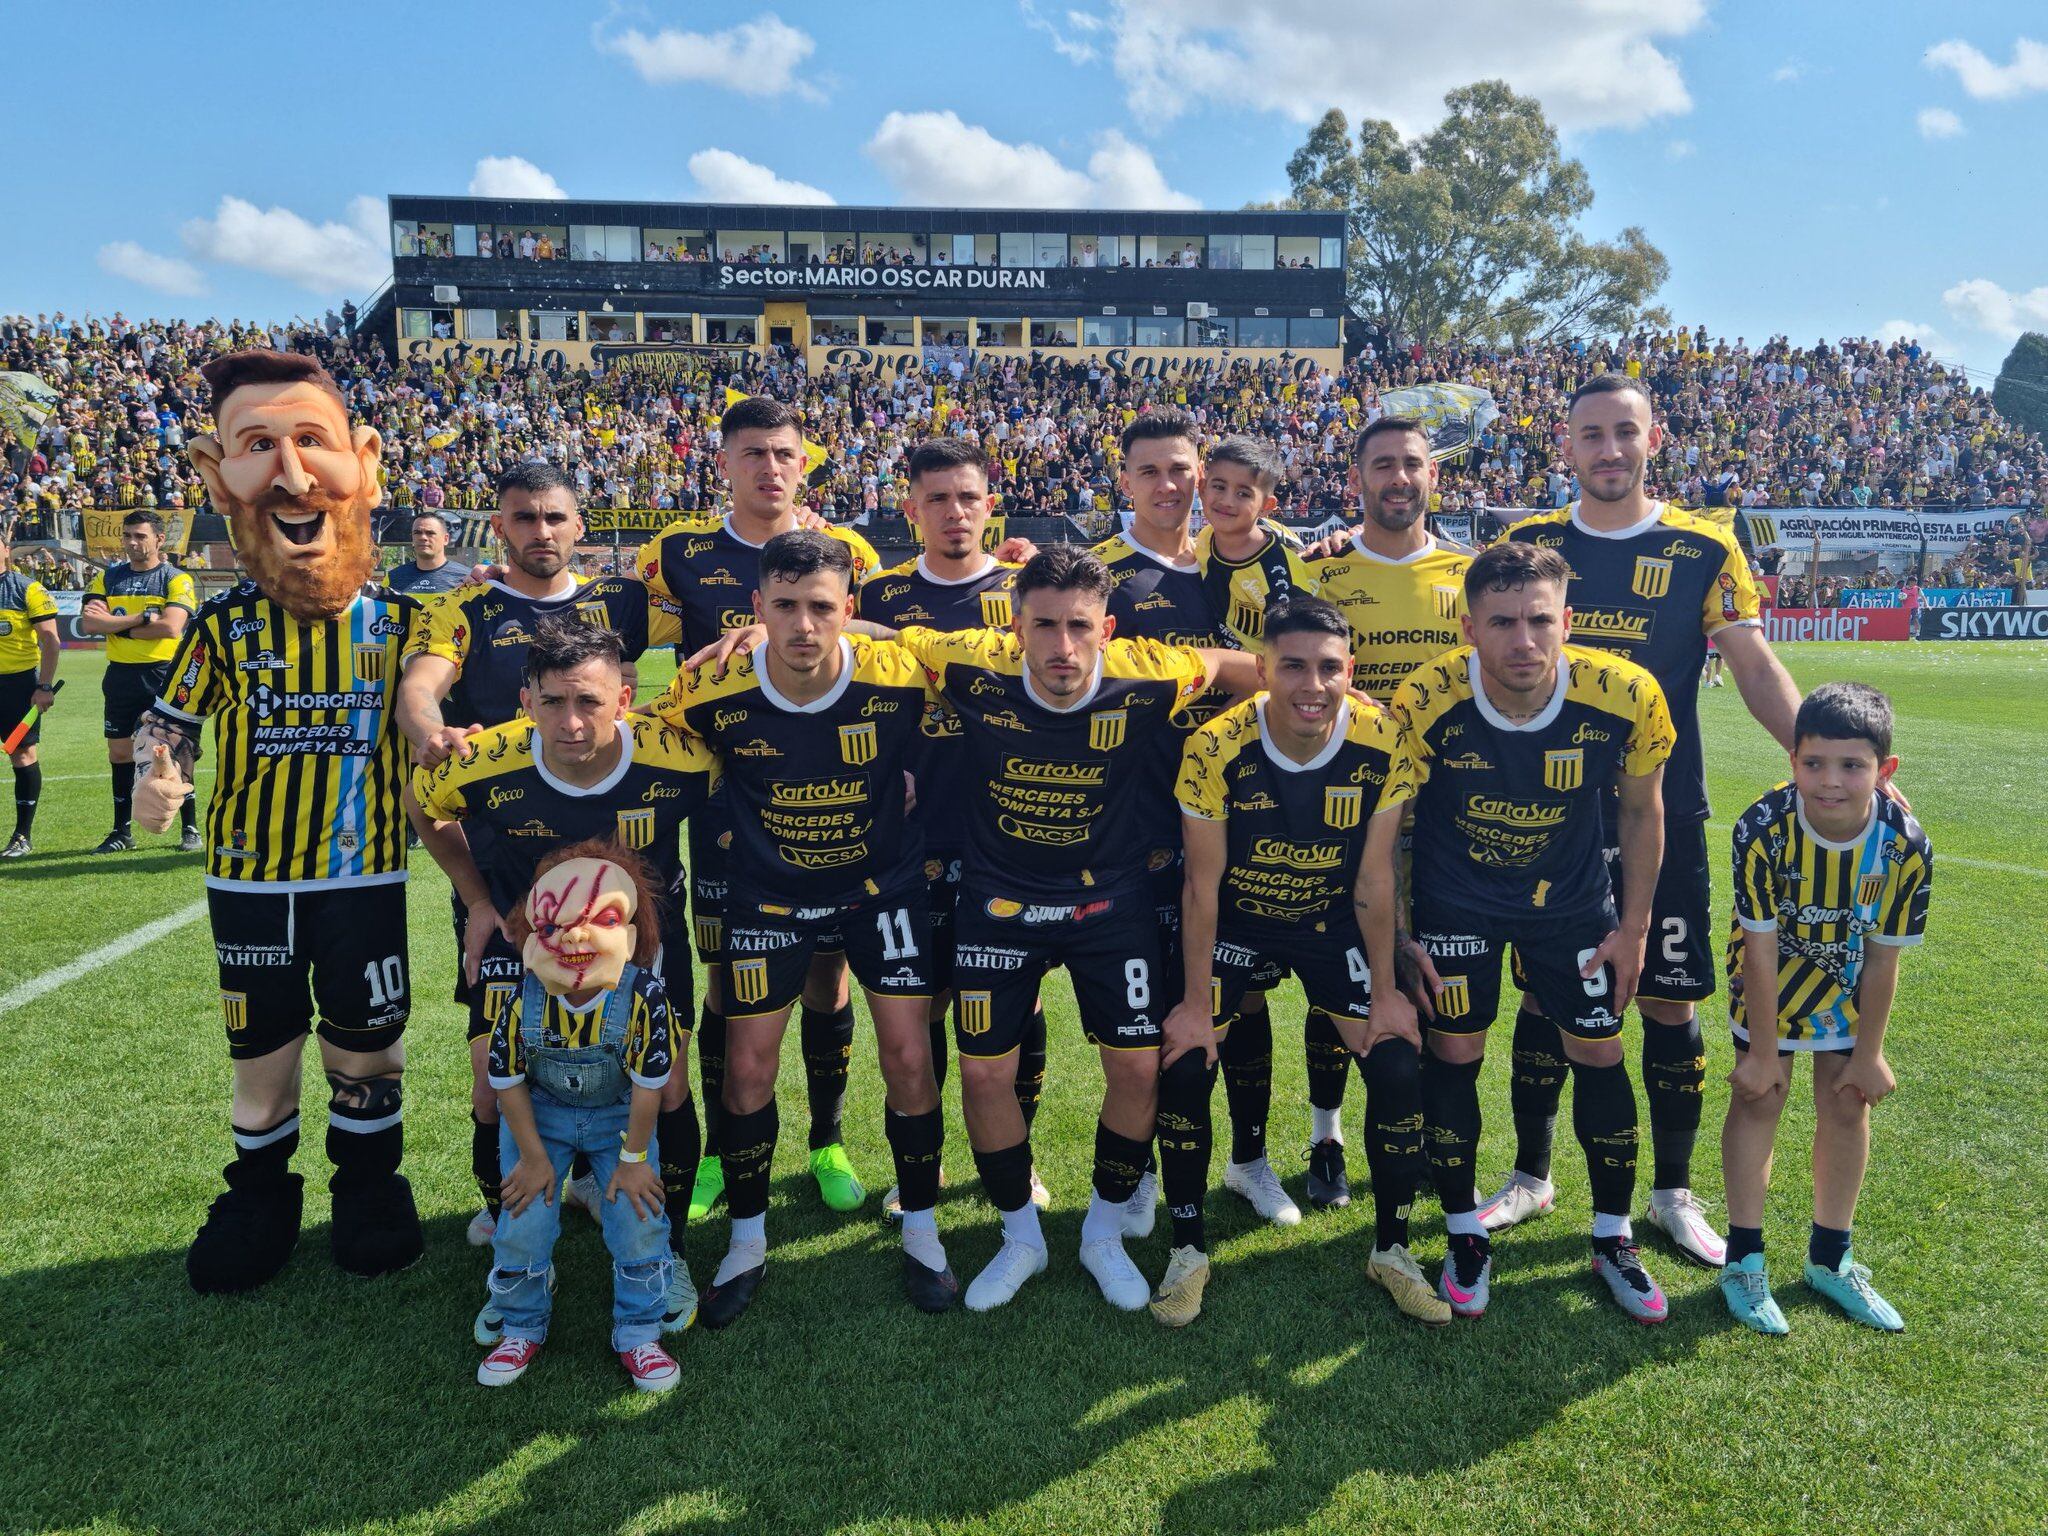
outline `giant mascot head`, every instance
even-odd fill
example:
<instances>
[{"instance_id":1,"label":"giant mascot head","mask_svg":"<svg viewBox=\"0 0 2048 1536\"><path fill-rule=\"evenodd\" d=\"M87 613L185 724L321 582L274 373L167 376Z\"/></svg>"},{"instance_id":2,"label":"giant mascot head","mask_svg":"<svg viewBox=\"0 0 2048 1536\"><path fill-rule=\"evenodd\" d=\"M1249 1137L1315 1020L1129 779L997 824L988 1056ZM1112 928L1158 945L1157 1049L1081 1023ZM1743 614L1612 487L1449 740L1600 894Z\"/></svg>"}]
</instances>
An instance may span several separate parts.
<instances>
[{"instance_id":1,"label":"giant mascot head","mask_svg":"<svg viewBox=\"0 0 2048 1536\"><path fill-rule=\"evenodd\" d=\"M382 440L369 426L350 427L345 401L331 375L311 356L250 349L217 357L200 369L212 393L216 432L193 438L188 450L215 507L227 517L237 555L260 589L302 622L330 618L344 611L376 568L370 516L382 497L377 472Z\"/></svg>"},{"instance_id":2,"label":"giant mascot head","mask_svg":"<svg viewBox=\"0 0 2048 1536\"><path fill-rule=\"evenodd\" d=\"M659 887L647 863L611 839L591 839L552 852L540 864L525 899L508 920L509 938L521 949L523 962L548 993L580 1001L591 993L617 987L628 960L644 969L652 965L661 943Z\"/></svg>"}]
</instances>

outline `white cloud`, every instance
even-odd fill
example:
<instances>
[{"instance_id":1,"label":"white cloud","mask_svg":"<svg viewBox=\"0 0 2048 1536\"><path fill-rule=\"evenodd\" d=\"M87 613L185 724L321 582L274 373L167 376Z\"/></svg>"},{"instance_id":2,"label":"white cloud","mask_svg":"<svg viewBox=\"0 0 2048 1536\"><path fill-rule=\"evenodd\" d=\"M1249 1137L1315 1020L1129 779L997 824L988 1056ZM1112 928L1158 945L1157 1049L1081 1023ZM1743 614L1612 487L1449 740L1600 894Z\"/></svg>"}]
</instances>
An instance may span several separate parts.
<instances>
[{"instance_id":1,"label":"white cloud","mask_svg":"<svg viewBox=\"0 0 2048 1536\"><path fill-rule=\"evenodd\" d=\"M1690 139L1676 139L1667 144L1665 152L1668 159L1677 161L1689 158L1696 153L1696 146Z\"/></svg>"},{"instance_id":2,"label":"white cloud","mask_svg":"<svg viewBox=\"0 0 2048 1536\"><path fill-rule=\"evenodd\" d=\"M1103 30L1104 23L1101 17L1086 12L1067 10L1061 23L1042 14L1033 0L1020 0L1020 7L1025 25L1048 35L1055 53L1078 65L1093 64L1101 56L1095 44L1087 39Z\"/></svg>"},{"instance_id":3,"label":"white cloud","mask_svg":"<svg viewBox=\"0 0 2048 1536\"><path fill-rule=\"evenodd\" d=\"M2015 41L2011 63L1999 66L1973 45L1958 39L1945 40L1927 50L1923 62L1931 69L1953 71L1965 93L1977 100L2007 100L2035 92L2048 91L2048 45L2023 37Z\"/></svg>"},{"instance_id":4,"label":"white cloud","mask_svg":"<svg viewBox=\"0 0 2048 1536\"><path fill-rule=\"evenodd\" d=\"M1443 9L1384 0L1120 0L1108 24L1114 35L1113 62L1133 113L1147 125L1168 123L1195 105L1237 104L1307 123L1336 106L1353 118L1386 117L1405 133L1420 133L1441 119L1444 93L1476 80L1496 77L1541 100L1553 121L1566 130L1635 126L1692 109L1677 60L1659 44L1695 31L1705 17L1706 0L1469 0L1448 23Z\"/></svg>"},{"instance_id":5,"label":"white cloud","mask_svg":"<svg viewBox=\"0 0 2048 1536\"><path fill-rule=\"evenodd\" d=\"M1988 279L1975 278L1955 284L1942 294L1943 305L1953 319L2008 342L2027 330L2048 328L2048 284L2023 293L2008 290Z\"/></svg>"},{"instance_id":6,"label":"white cloud","mask_svg":"<svg viewBox=\"0 0 2048 1536\"><path fill-rule=\"evenodd\" d=\"M823 100L822 93L798 74L817 46L812 35L785 23L772 12L715 33L701 33L663 27L651 35L634 28L610 35L601 26L593 32L597 49L624 58L646 83L657 85L692 83L720 86L746 96L770 98L792 93L809 100Z\"/></svg>"},{"instance_id":7,"label":"white cloud","mask_svg":"<svg viewBox=\"0 0 2048 1536\"><path fill-rule=\"evenodd\" d=\"M780 177L769 168L725 149L711 148L694 153L687 162L689 172L705 200L713 202L829 205L836 202L832 195L817 187Z\"/></svg>"},{"instance_id":8,"label":"white cloud","mask_svg":"<svg viewBox=\"0 0 2048 1536\"><path fill-rule=\"evenodd\" d=\"M514 199L564 199L567 194L554 177L521 156L486 156L477 161L468 189L471 196Z\"/></svg>"},{"instance_id":9,"label":"white cloud","mask_svg":"<svg viewBox=\"0 0 2048 1536\"><path fill-rule=\"evenodd\" d=\"M1959 116L1946 108L1928 107L1922 109L1916 114L1915 122L1922 139L1937 140L1959 137L1965 133L1965 126Z\"/></svg>"},{"instance_id":10,"label":"white cloud","mask_svg":"<svg viewBox=\"0 0 2048 1536\"><path fill-rule=\"evenodd\" d=\"M345 221L314 222L283 206L264 209L232 195L223 196L214 217L188 219L181 232L185 247L200 258L281 278L324 296L362 296L382 281L390 272L390 242L383 201L360 195L349 203Z\"/></svg>"},{"instance_id":11,"label":"white cloud","mask_svg":"<svg viewBox=\"0 0 2048 1536\"><path fill-rule=\"evenodd\" d=\"M879 125L864 149L906 201L933 205L996 206L1194 208L1198 201L1170 188L1150 152L1116 132L1101 134L1084 170L1072 167L1038 144L1006 142L979 125L966 124L953 112L890 112Z\"/></svg>"},{"instance_id":12,"label":"white cloud","mask_svg":"<svg viewBox=\"0 0 2048 1536\"><path fill-rule=\"evenodd\" d=\"M160 293L188 297L195 296L205 291L204 279L198 268L181 259L151 251L132 241L124 240L103 245L98 252L98 265L104 271Z\"/></svg>"},{"instance_id":13,"label":"white cloud","mask_svg":"<svg viewBox=\"0 0 2048 1536\"><path fill-rule=\"evenodd\" d=\"M1775 69L1770 78L1773 84L1789 84L1796 83L1804 77L1807 72L1805 64L1797 60L1791 60Z\"/></svg>"}]
</instances>

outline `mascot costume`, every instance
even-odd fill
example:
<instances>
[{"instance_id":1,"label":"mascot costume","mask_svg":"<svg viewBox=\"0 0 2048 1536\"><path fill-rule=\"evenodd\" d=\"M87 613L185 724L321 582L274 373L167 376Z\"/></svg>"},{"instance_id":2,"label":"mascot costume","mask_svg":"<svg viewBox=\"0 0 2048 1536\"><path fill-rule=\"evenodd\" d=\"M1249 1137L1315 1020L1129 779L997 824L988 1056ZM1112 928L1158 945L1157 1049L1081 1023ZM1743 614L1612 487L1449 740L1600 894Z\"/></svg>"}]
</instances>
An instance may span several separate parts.
<instances>
[{"instance_id":1,"label":"mascot costume","mask_svg":"<svg viewBox=\"0 0 2048 1536\"><path fill-rule=\"evenodd\" d=\"M300 1140L300 1060L307 1033L316 1029L330 1094L327 1124L333 1261L347 1272L370 1277L403 1268L422 1253L422 1233L402 1161L402 1036L410 1005L405 904L407 747L390 711L409 640L425 633L413 599L365 587L376 567L370 515L380 502L378 433L350 423L345 399L326 369L304 355L257 350L222 355L203 366L217 428L188 448L216 510L225 515L247 580L205 603L183 637L167 686L137 731L135 812L146 827L165 829L190 787L202 723L211 718L217 776L206 819L207 894L233 1078L232 1152L225 1183L186 1255L189 1281L200 1293L247 1291L272 1279L290 1258L300 1231L303 1187L290 1163Z\"/></svg>"}]
</instances>

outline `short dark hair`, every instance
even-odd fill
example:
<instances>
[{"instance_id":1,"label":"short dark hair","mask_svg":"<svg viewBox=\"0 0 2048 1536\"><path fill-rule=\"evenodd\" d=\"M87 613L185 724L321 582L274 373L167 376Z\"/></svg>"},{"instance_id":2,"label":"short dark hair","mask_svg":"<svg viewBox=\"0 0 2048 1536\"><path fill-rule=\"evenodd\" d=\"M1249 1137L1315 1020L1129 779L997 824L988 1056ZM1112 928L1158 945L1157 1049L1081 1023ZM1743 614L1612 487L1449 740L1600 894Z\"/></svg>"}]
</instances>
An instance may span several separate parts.
<instances>
[{"instance_id":1,"label":"short dark hair","mask_svg":"<svg viewBox=\"0 0 2048 1536\"><path fill-rule=\"evenodd\" d=\"M851 591L853 575L852 551L846 543L816 530L797 529L774 536L762 547L758 563L759 583L764 588L772 578L794 582L824 570L843 575Z\"/></svg>"},{"instance_id":2,"label":"short dark hair","mask_svg":"<svg viewBox=\"0 0 2048 1536\"><path fill-rule=\"evenodd\" d=\"M727 408L720 419L721 438L728 439L741 431L770 431L788 427L802 434L802 419L793 406L767 396L754 396L737 401Z\"/></svg>"},{"instance_id":3,"label":"short dark hair","mask_svg":"<svg viewBox=\"0 0 2048 1536\"><path fill-rule=\"evenodd\" d=\"M1855 682L1830 682L1819 685L1802 701L1795 718L1795 748L1809 738L1840 741L1865 740L1873 746L1880 761L1890 757L1894 725L1893 707L1888 697L1874 686Z\"/></svg>"},{"instance_id":4,"label":"short dark hair","mask_svg":"<svg viewBox=\"0 0 2048 1536\"><path fill-rule=\"evenodd\" d=\"M496 484L496 496L500 502L509 491L518 491L537 496L557 490L566 492L575 504L579 499L576 484L566 473L547 461L534 459L520 462L502 474Z\"/></svg>"},{"instance_id":5,"label":"short dark hair","mask_svg":"<svg viewBox=\"0 0 2048 1536\"><path fill-rule=\"evenodd\" d=\"M332 375L317 359L305 354L258 348L222 354L201 365L200 371L211 392L213 413L217 419L226 399L240 387L273 383L308 382L333 398L346 414L346 400Z\"/></svg>"},{"instance_id":6,"label":"short dark hair","mask_svg":"<svg viewBox=\"0 0 2048 1536\"><path fill-rule=\"evenodd\" d=\"M923 475L958 467L971 467L980 471L986 480L989 473L988 456L974 439L956 436L927 438L911 452L907 467L907 480L913 484Z\"/></svg>"},{"instance_id":7,"label":"short dark hair","mask_svg":"<svg viewBox=\"0 0 2048 1536\"><path fill-rule=\"evenodd\" d=\"M1262 640L1269 645L1288 634L1301 633L1333 635L1350 647L1352 636L1351 629L1342 612L1332 603L1313 596L1292 596L1273 605L1265 614Z\"/></svg>"},{"instance_id":8,"label":"short dark hair","mask_svg":"<svg viewBox=\"0 0 2048 1536\"><path fill-rule=\"evenodd\" d=\"M543 674L570 670L592 659L605 659L623 672L625 664L624 646L619 636L608 628L559 615L550 615L536 622L524 665L524 680L529 687L537 687Z\"/></svg>"},{"instance_id":9,"label":"short dark hair","mask_svg":"<svg viewBox=\"0 0 2048 1536\"><path fill-rule=\"evenodd\" d=\"M1554 548L1510 540L1492 545L1476 556L1464 575L1464 592L1468 611L1476 606L1476 597L1483 592L1499 593L1522 587L1533 581L1553 582L1563 589L1569 582L1570 568L1564 557Z\"/></svg>"},{"instance_id":10,"label":"short dark hair","mask_svg":"<svg viewBox=\"0 0 2048 1536\"><path fill-rule=\"evenodd\" d=\"M1423 437L1427 448L1429 441L1429 430L1420 420L1408 417L1384 415L1369 423L1355 436L1352 446L1353 459L1362 459L1370 440L1377 435L1392 433L1416 433Z\"/></svg>"},{"instance_id":11,"label":"short dark hair","mask_svg":"<svg viewBox=\"0 0 2048 1536\"><path fill-rule=\"evenodd\" d=\"M1249 471L1260 489L1270 492L1284 476L1284 467L1278 455L1271 446L1262 440L1241 434L1234 434L1215 444L1205 456L1204 467L1220 463L1236 464Z\"/></svg>"},{"instance_id":12,"label":"short dark hair","mask_svg":"<svg viewBox=\"0 0 2048 1536\"><path fill-rule=\"evenodd\" d=\"M157 511L149 509L139 509L130 512L122 518L122 528L149 526L161 537L166 536L166 523Z\"/></svg>"},{"instance_id":13,"label":"short dark hair","mask_svg":"<svg viewBox=\"0 0 2048 1536\"><path fill-rule=\"evenodd\" d=\"M450 531L448 520L442 513L432 510L424 510L415 514L408 525L409 529L416 529L421 522L431 520L440 524L444 532Z\"/></svg>"},{"instance_id":14,"label":"short dark hair","mask_svg":"<svg viewBox=\"0 0 2048 1536\"><path fill-rule=\"evenodd\" d=\"M1161 406L1143 411L1124 427L1119 440L1120 454L1127 458L1134 443L1147 440L1184 439L1192 445L1199 446L1200 430L1192 415L1181 407Z\"/></svg>"},{"instance_id":15,"label":"short dark hair","mask_svg":"<svg viewBox=\"0 0 2048 1536\"><path fill-rule=\"evenodd\" d=\"M1654 408L1654 403L1647 387L1638 379L1617 371L1607 371L1594 376L1574 390L1568 400L1567 417L1582 399L1603 394L1634 394L1640 397L1648 408Z\"/></svg>"},{"instance_id":16,"label":"short dark hair","mask_svg":"<svg viewBox=\"0 0 2048 1536\"><path fill-rule=\"evenodd\" d=\"M1056 544L1042 550L1027 562L1014 580L1014 596L1019 603L1034 590L1078 591L1099 596L1106 602L1114 590L1115 583L1106 565L1084 546L1071 544Z\"/></svg>"}]
</instances>

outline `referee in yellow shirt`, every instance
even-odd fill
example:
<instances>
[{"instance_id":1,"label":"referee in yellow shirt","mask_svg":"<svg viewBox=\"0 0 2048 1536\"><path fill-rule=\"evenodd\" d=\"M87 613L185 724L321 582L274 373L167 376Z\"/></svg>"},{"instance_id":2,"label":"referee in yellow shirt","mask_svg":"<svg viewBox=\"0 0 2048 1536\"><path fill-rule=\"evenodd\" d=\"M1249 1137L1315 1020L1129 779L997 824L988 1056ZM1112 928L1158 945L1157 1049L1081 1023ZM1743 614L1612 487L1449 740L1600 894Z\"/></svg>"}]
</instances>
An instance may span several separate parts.
<instances>
[{"instance_id":1,"label":"referee in yellow shirt","mask_svg":"<svg viewBox=\"0 0 2048 1536\"><path fill-rule=\"evenodd\" d=\"M133 737L139 718L164 689L179 639L198 606L194 581L164 558L166 535L163 518L154 510L136 510L123 518L122 539L127 560L94 575L83 603L79 625L84 632L106 637L107 664L103 681L105 734L111 771L114 820L112 830L93 851L102 854L132 850L131 799L134 780ZM181 849L189 853L201 849L195 797L188 796L181 808Z\"/></svg>"},{"instance_id":2,"label":"referee in yellow shirt","mask_svg":"<svg viewBox=\"0 0 2048 1536\"><path fill-rule=\"evenodd\" d=\"M0 523L0 741L10 737L32 707L47 710L53 701L60 646L55 604L41 584L11 566L11 527ZM19 859L31 852L31 831L42 775L38 760L39 723L27 730L9 755L13 770L16 808L16 827L0 858Z\"/></svg>"}]
</instances>

